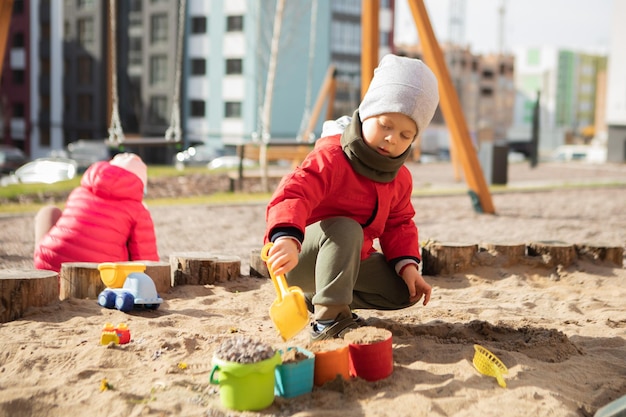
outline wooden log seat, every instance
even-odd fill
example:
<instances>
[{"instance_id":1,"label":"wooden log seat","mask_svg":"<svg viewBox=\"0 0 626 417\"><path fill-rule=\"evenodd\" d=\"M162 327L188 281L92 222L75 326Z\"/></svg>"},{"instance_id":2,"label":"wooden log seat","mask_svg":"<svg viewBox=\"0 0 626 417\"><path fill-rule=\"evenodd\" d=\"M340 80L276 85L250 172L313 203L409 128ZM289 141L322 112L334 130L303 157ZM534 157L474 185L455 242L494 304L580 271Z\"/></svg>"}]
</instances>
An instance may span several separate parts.
<instances>
[{"instance_id":1,"label":"wooden log seat","mask_svg":"<svg viewBox=\"0 0 626 417\"><path fill-rule=\"evenodd\" d=\"M422 248L422 274L431 276L444 275L449 275L467 270L471 267L475 256L478 251L478 244L468 244L452 242L445 243L434 241L429 241Z\"/></svg>"},{"instance_id":2,"label":"wooden log seat","mask_svg":"<svg viewBox=\"0 0 626 417\"><path fill-rule=\"evenodd\" d=\"M42 307L59 300L59 274L53 271L41 270L17 270L10 269L6 270L0 270L0 324L18 319L22 317L28 308L33 307Z\"/></svg>"},{"instance_id":3,"label":"wooden log seat","mask_svg":"<svg viewBox=\"0 0 626 417\"><path fill-rule=\"evenodd\" d=\"M616 246L600 244L583 243L585 244L576 244L575 248L579 258L584 260L588 260L595 263L606 263L621 267L624 265L624 248L621 246Z\"/></svg>"},{"instance_id":4,"label":"wooden log seat","mask_svg":"<svg viewBox=\"0 0 626 417\"><path fill-rule=\"evenodd\" d=\"M255 249L251 251L250 258L250 269L249 274L253 277L266 278L270 277L267 265L264 260L261 259L261 249Z\"/></svg>"},{"instance_id":5,"label":"wooden log seat","mask_svg":"<svg viewBox=\"0 0 626 417\"><path fill-rule=\"evenodd\" d=\"M481 260L481 264L486 264L486 266L496 266L505 267L517 264L522 263L526 255L526 244L524 243L511 244L505 243L481 243L479 246L479 256ZM484 262L485 254L489 256L489 263Z\"/></svg>"},{"instance_id":6,"label":"wooden log seat","mask_svg":"<svg viewBox=\"0 0 626 417\"><path fill-rule=\"evenodd\" d=\"M207 252L183 252L170 254L171 282L171 286L188 285L204 285L230 281L240 277L241 273L241 261L239 257L235 256L220 255Z\"/></svg>"},{"instance_id":7,"label":"wooden log seat","mask_svg":"<svg viewBox=\"0 0 626 417\"><path fill-rule=\"evenodd\" d=\"M528 256L535 257L542 257L544 264L549 267L555 267L559 266L566 268L572 265L577 259L577 254L574 245L559 241L536 241L528 244L527 250Z\"/></svg>"}]
</instances>

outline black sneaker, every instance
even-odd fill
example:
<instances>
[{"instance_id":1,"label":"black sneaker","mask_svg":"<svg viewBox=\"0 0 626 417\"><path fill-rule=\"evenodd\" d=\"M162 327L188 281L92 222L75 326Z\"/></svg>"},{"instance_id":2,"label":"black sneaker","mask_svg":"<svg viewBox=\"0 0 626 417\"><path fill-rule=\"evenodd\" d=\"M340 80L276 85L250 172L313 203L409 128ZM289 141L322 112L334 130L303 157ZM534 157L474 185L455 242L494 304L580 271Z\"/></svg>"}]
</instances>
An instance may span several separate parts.
<instances>
[{"instance_id":1,"label":"black sneaker","mask_svg":"<svg viewBox=\"0 0 626 417\"><path fill-rule=\"evenodd\" d=\"M326 340L336 338L343 338L344 335L350 331L359 327L355 319L353 314L352 316L334 322L328 325L321 330L318 331L317 322L311 323L311 341Z\"/></svg>"}]
</instances>

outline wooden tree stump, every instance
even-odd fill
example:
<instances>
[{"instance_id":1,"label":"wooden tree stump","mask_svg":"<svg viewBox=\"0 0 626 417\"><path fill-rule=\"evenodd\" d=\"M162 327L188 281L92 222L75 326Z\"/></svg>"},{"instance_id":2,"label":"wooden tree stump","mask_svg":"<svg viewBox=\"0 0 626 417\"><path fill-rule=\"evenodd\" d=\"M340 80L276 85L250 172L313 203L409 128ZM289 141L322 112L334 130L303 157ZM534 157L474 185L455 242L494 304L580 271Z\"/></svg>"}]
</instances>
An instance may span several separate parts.
<instances>
[{"instance_id":1,"label":"wooden tree stump","mask_svg":"<svg viewBox=\"0 0 626 417\"><path fill-rule=\"evenodd\" d=\"M21 318L29 307L42 307L59 300L59 274L53 271L41 270L0 270L0 322L3 323Z\"/></svg>"},{"instance_id":2,"label":"wooden tree stump","mask_svg":"<svg viewBox=\"0 0 626 417\"><path fill-rule=\"evenodd\" d=\"M171 288L171 277L170 266L169 262L155 261L135 261L146 265L145 273L152 278L156 288L157 292L161 295L170 292Z\"/></svg>"},{"instance_id":3,"label":"wooden tree stump","mask_svg":"<svg viewBox=\"0 0 626 417\"><path fill-rule=\"evenodd\" d=\"M99 263L91 262L70 262L61 264L60 279L60 290L59 299L63 300L71 298L85 299L83 298L97 299L100 292L106 288L106 285L102 282L98 268Z\"/></svg>"},{"instance_id":4,"label":"wooden tree stump","mask_svg":"<svg viewBox=\"0 0 626 417\"><path fill-rule=\"evenodd\" d=\"M480 245L480 249L488 252L495 258L494 263L500 266L509 266L517 264L526 256L526 244L487 243L484 243Z\"/></svg>"},{"instance_id":5,"label":"wooden tree stump","mask_svg":"<svg viewBox=\"0 0 626 417\"><path fill-rule=\"evenodd\" d=\"M624 252L624 248L620 246L616 246L592 244L576 244L575 248L579 258L592 261L593 262L606 262L621 267L623 266Z\"/></svg>"},{"instance_id":6,"label":"wooden tree stump","mask_svg":"<svg viewBox=\"0 0 626 417\"><path fill-rule=\"evenodd\" d=\"M268 269L266 263L261 258L261 249L255 249L251 251L250 260L250 273L249 271L250 276L264 278L268 278L270 277Z\"/></svg>"},{"instance_id":7,"label":"wooden tree stump","mask_svg":"<svg viewBox=\"0 0 626 417\"><path fill-rule=\"evenodd\" d=\"M423 274L432 276L439 275L448 275L463 271L468 269L472 266L472 262L478 250L478 244L429 242L422 248L422 258L423 262L422 271Z\"/></svg>"},{"instance_id":8,"label":"wooden tree stump","mask_svg":"<svg viewBox=\"0 0 626 417\"><path fill-rule=\"evenodd\" d=\"M232 280L240 276L241 272L241 262L239 257L235 256L228 256L212 254L207 252L185 252L183 253L175 253L170 256L171 282L171 286L186 285L202 285L213 284L217 282L223 282Z\"/></svg>"},{"instance_id":9,"label":"wooden tree stump","mask_svg":"<svg viewBox=\"0 0 626 417\"><path fill-rule=\"evenodd\" d=\"M233 256L219 255L214 262L214 282L222 282L231 281L241 276L241 259L237 256Z\"/></svg>"},{"instance_id":10,"label":"wooden tree stump","mask_svg":"<svg viewBox=\"0 0 626 417\"><path fill-rule=\"evenodd\" d=\"M531 242L528 246L528 256L541 256L545 265L551 267L561 266L567 268L575 262L577 258L577 254L573 245L559 241L540 241L536 242Z\"/></svg>"}]
</instances>

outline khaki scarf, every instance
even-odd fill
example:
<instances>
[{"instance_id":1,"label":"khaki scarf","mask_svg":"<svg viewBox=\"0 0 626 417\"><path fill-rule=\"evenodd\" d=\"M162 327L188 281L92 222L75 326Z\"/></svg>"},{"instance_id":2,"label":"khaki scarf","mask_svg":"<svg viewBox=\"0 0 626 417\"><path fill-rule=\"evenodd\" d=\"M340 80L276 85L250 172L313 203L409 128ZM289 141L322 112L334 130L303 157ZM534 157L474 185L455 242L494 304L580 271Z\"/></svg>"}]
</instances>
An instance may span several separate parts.
<instances>
[{"instance_id":1,"label":"khaki scarf","mask_svg":"<svg viewBox=\"0 0 626 417\"><path fill-rule=\"evenodd\" d=\"M354 112L351 122L346 128L343 133L340 141L343 150L349 160L351 165L356 172L376 182L387 183L392 181L396 176L399 170L409 156L411 151L411 147L398 157L392 158L382 155L369 147L362 138L362 125L358 111Z\"/></svg>"}]
</instances>

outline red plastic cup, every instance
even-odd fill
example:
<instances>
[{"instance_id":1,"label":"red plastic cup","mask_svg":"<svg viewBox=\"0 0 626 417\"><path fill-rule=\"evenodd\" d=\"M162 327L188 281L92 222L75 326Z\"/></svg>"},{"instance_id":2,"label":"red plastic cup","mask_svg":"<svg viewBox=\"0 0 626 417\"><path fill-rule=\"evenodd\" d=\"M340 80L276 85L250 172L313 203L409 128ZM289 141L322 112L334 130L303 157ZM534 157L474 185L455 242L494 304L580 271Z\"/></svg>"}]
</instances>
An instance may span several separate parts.
<instances>
[{"instance_id":1,"label":"red plastic cup","mask_svg":"<svg viewBox=\"0 0 626 417\"><path fill-rule=\"evenodd\" d=\"M392 339L391 332L389 337L382 341L369 344L349 344L349 363L350 373L352 376L359 377L368 381L374 381L386 378L393 372L393 358Z\"/></svg>"}]
</instances>

